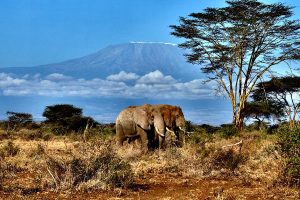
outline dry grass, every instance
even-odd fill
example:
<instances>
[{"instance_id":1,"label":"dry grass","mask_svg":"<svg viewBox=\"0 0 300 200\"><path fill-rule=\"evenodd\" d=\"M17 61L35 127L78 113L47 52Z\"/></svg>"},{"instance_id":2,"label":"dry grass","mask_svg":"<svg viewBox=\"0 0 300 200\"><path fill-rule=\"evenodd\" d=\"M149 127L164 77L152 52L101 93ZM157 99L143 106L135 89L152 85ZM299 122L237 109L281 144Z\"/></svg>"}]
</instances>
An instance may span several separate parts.
<instances>
[{"instance_id":1,"label":"dry grass","mask_svg":"<svg viewBox=\"0 0 300 200\"><path fill-rule=\"evenodd\" d=\"M35 194L39 191L67 191L118 190L117 188L130 188L134 182L146 179L150 176L171 176L178 177L184 186L185 180L200 179L219 180L238 179L242 185L252 186L257 184L261 187L276 188L275 184L283 169L284 160L278 150L274 136L255 132L243 133L238 136L225 139L218 137L211 137L203 142L188 142L182 147L170 147L165 150L156 150L143 155L138 144L127 144L120 148L116 146L113 138L107 138L96 141L90 141L85 143L64 137L54 137L47 141L39 139L31 140L16 138L8 145L11 140L3 139L0 143L0 190L10 193L18 192L22 195ZM217 190L211 195L216 199L225 199L231 197L229 193ZM242 145L229 146L243 140ZM287 190L295 195L300 194L292 190ZM155 179L149 184L154 184L160 179ZM13 148L19 149L14 153Z\"/></svg>"}]
</instances>

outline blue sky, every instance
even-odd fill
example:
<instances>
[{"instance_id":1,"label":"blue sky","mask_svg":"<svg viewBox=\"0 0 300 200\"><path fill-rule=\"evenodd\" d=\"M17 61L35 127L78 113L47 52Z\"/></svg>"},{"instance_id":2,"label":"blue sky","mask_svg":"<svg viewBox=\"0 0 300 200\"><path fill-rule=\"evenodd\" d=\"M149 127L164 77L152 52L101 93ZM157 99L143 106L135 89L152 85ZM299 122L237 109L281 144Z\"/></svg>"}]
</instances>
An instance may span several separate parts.
<instances>
[{"instance_id":1,"label":"blue sky","mask_svg":"<svg viewBox=\"0 0 300 200\"><path fill-rule=\"evenodd\" d=\"M111 0L4 0L0 0L0 67L31 66L56 62L89 54L111 44L125 43L131 41L149 41L179 43L178 39L170 35L169 24L177 24L179 16L185 16L190 13L200 11L204 8L209 6L216 7L225 5L223 0ZM300 13L300 1L282 0L288 4L296 6L296 13ZM264 2L279 2L276 0L264 0Z\"/></svg>"}]
</instances>

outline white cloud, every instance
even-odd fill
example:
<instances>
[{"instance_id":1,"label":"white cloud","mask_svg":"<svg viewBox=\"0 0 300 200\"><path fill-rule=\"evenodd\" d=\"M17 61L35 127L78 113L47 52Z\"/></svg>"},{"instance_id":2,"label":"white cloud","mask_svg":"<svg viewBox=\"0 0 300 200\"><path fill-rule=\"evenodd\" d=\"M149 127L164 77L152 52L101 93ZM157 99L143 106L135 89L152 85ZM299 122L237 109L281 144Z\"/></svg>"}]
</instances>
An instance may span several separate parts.
<instances>
[{"instance_id":1,"label":"white cloud","mask_svg":"<svg viewBox=\"0 0 300 200\"><path fill-rule=\"evenodd\" d=\"M198 79L187 82L182 82L176 81L173 77L168 75L166 76L158 70L144 75L138 79L134 83L129 84L119 81L120 79L109 80L107 79L98 79L98 78L86 80L87 79L79 79L71 78L62 74L51 74L45 78L38 76L34 78L30 76L25 76L21 79L12 77L11 75L0 73L0 90L4 96L23 96L30 95L49 96L64 97L69 96L92 97L110 97L133 98L169 99L198 99L211 98L214 96L213 92L214 84L207 85L203 85L203 80ZM125 73L120 72L121 76L119 78Z\"/></svg>"},{"instance_id":2,"label":"white cloud","mask_svg":"<svg viewBox=\"0 0 300 200\"><path fill-rule=\"evenodd\" d=\"M164 76L164 74L158 70L151 72L143 76L139 79L138 78L137 83L146 84L169 84L174 83L176 82L174 78L168 75L166 76Z\"/></svg>"},{"instance_id":3,"label":"white cloud","mask_svg":"<svg viewBox=\"0 0 300 200\"><path fill-rule=\"evenodd\" d=\"M105 79L112 81L124 81L135 80L139 78L139 75L138 75L134 73L128 73L124 71L121 71L117 74L110 75Z\"/></svg>"},{"instance_id":4,"label":"white cloud","mask_svg":"<svg viewBox=\"0 0 300 200\"><path fill-rule=\"evenodd\" d=\"M6 87L17 86L26 82L26 80L24 79L14 78L9 75L4 73L0 73L0 87L3 88L1 87Z\"/></svg>"},{"instance_id":5,"label":"white cloud","mask_svg":"<svg viewBox=\"0 0 300 200\"><path fill-rule=\"evenodd\" d=\"M64 74L57 73L53 73L51 74L46 77L48 80L57 81L59 81L68 80L72 78L73 77L62 75Z\"/></svg>"}]
</instances>

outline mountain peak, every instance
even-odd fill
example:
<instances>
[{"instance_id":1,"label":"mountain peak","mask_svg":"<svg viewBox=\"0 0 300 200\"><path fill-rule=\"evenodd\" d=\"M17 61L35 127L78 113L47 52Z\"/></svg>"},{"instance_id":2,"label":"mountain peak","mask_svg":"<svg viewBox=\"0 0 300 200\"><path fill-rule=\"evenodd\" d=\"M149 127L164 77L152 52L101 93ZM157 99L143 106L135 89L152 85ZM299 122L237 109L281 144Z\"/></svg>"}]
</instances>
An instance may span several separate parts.
<instances>
[{"instance_id":1,"label":"mountain peak","mask_svg":"<svg viewBox=\"0 0 300 200\"><path fill-rule=\"evenodd\" d=\"M177 44L164 42L150 42L136 41L132 41L129 43L134 44L162 44L166 45L179 46Z\"/></svg>"},{"instance_id":2,"label":"mountain peak","mask_svg":"<svg viewBox=\"0 0 300 200\"><path fill-rule=\"evenodd\" d=\"M83 78L105 78L110 75L117 74L122 71L134 73L139 75L143 75L153 71L158 70L167 75L170 75L175 78L183 80L187 80L193 78L198 78L202 75L197 68L186 62L186 60L182 54L186 53L175 44L162 42L131 42L129 43L112 45L102 49L95 53L82 57L69 60L63 62L32 67L2 68L0 72L13 73L18 75L37 74L44 76L55 73L59 73L68 76Z\"/></svg>"}]
</instances>

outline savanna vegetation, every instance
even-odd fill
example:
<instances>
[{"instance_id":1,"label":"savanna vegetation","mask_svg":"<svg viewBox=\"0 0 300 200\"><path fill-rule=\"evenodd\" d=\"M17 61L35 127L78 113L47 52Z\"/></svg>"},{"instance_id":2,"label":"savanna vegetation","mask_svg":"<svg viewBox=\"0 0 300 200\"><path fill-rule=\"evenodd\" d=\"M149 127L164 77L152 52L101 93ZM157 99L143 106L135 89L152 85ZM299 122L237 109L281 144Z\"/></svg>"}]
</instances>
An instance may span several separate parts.
<instances>
[{"instance_id":1,"label":"savanna vegetation","mask_svg":"<svg viewBox=\"0 0 300 200\"><path fill-rule=\"evenodd\" d=\"M265 4L255 0L229 0L226 8L208 8L201 13L193 13L188 17L180 17L180 25L173 25L173 35L187 40L179 46L189 49L188 61L197 64L201 64L203 72L210 75L209 80L219 82L220 91L225 93L231 101L233 113L232 124L213 126L205 124L199 125L186 120L185 132L181 131L178 138L174 138L170 131L165 131L165 141L161 149L156 148L144 153L139 142L126 140L123 146L116 146L116 124L102 124L82 114L82 109L71 105L53 105L45 107L43 115L46 119L42 122L34 122L32 114L7 111L7 120L1 122L0 137L0 199L110 199L114 198L129 199L300 199L300 170L299 77L294 74L282 77L274 76L270 68L277 68L279 63L299 59L300 25L298 21L291 19L292 8L283 4Z\"/></svg>"},{"instance_id":2,"label":"savanna vegetation","mask_svg":"<svg viewBox=\"0 0 300 200\"><path fill-rule=\"evenodd\" d=\"M288 123L281 123L276 127L268 125L258 127L256 122L246 125L243 131L239 131L231 124L226 124L216 127L205 124L197 125L186 121L186 133L181 132L179 141L167 132L164 150L153 149L147 153L142 152L141 144L137 142L126 143L121 147L116 145L114 124L100 124L81 116L81 110L71 105L64 105L65 111L61 118L67 130L60 132L56 131L58 124L50 121L48 117L44 122L35 122L31 120L22 125L18 124L12 131L10 113L7 120L1 123L0 138L0 198L11 199L30 199L35 198L56 199L83 198L104 199L113 198L155 199L162 198L179 199L271 199L275 198L284 199L299 199L299 169L300 130L298 125L291 129ZM73 121L64 120L73 118L70 113L83 118L86 122L78 129L68 129ZM46 107L45 111L49 112L55 105ZM60 115L57 110L50 115ZM30 116L24 113L20 116Z\"/></svg>"}]
</instances>

